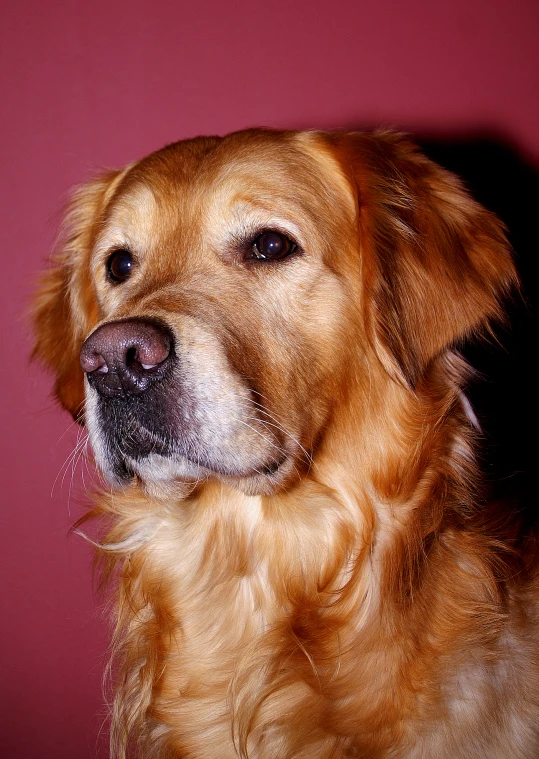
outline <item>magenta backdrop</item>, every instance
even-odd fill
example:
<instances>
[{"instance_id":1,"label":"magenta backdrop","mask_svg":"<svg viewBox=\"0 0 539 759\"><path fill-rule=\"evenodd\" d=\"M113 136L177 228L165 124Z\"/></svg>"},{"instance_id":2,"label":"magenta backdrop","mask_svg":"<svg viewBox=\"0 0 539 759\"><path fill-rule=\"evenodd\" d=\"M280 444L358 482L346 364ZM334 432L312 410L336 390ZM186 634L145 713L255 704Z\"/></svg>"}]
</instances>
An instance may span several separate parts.
<instances>
[{"instance_id":1,"label":"magenta backdrop","mask_svg":"<svg viewBox=\"0 0 539 759\"><path fill-rule=\"evenodd\" d=\"M24 313L37 271L46 259L54 239L59 210L71 186L85 178L97 167L121 165L169 142L200 133L222 133L251 125L290 127L332 127L363 124L385 124L446 136L482 129L507 137L533 160L539 161L539 5L536 0L452 0L451 4L422 0L388 3L377 0L216 1L100 0L22 0L3 4L0 26L2 37L2 223L1 332L4 355L1 374L2 550L1 671L0 752L5 758L78 759L107 755L100 681L107 636L106 624L91 583L91 551L80 539L67 534L80 509L79 473L72 481L69 455L78 437L69 420L49 399L50 380L28 362L31 342Z\"/></svg>"}]
</instances>

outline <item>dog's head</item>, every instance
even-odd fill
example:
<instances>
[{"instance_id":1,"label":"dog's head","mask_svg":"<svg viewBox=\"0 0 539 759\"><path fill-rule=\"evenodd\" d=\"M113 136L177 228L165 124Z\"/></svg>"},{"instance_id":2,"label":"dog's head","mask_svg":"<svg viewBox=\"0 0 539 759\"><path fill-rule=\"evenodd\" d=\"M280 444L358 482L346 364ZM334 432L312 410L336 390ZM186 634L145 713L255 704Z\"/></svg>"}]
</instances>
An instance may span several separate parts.
<instances>
[{"instance_id":1,"label":"dog's head","mask_svg":"<svg viewBox=\"0 0 539 759\"><path fill-rule=\"evenodd\" d=\"M360 392L382 376L412 392L443 352L499 314L499 300L515 278L501 224L469 197L455 178L422 156L405 138L391 134L322 134L247 130L224 138L204 137L173 144L122 171L108 173L78 189L67 218L65 239L56 261L44 276L36 306L37 354L56 372L58 400L77 418L86 422L99 466L112 483L123 484L135 476L154 493L174 481L192 482L216 477L249 492L272 492L310 465L308 460L341 409L360 415Z\"/></svg>"}]
</instances>

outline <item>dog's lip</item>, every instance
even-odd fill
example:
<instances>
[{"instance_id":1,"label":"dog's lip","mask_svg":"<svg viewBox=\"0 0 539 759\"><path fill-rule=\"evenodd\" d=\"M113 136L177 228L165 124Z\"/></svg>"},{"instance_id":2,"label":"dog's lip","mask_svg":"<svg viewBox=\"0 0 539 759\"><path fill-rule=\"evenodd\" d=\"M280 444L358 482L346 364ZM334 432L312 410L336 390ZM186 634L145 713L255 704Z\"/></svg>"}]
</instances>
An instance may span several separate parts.
<instances>
[{"instance_id":1,"label":"dog's lip","mask_svg":"<svg viewBox=\"0 0 539 759\"><path fill-rule=\"evenodd\" d=\"M236 470L229 468L224 468L206 461L203 463L177 451L162 457L172 461L180 459L185 462L193 466L194 468L207 474L233 480L239 480L262 476L267 477L272 477L276 476L278 472L286 461L288 457L285 452L278 460L271 461L254 466L246 470ZM138 459L135 459L128 455L123 456L126 470L132 472L143 481L147 478L140 472L141 466L147 457L145 456Z\"/></svg>"},{"instance_id":2,"label":"dog's lip","mask_svg":"<svg viewBox=\"0 0 539 759\"><path fill-rule=\"evenodd\" d=\"M268 476L275 475L281 467L288 457L284 453L281 458L278 460L265 465L264 465L263 469L263 473Z\"/></svg>"},{"instance_id":3,"label":"dog's lip","mask_svg":"<svg viewBox=\"0 0 539 759\"><path fill-rule=\"evenodd\" d=\"M227 478L238 479L243 479L255 476L274 476L278 471L286 460L287 456L285 455L277 461L273 461L245 470L239 470L225 469L216 465L205 463L196 462L182 454L182 457L191 464L212 474Z\"/></svg>"}]
</instances>

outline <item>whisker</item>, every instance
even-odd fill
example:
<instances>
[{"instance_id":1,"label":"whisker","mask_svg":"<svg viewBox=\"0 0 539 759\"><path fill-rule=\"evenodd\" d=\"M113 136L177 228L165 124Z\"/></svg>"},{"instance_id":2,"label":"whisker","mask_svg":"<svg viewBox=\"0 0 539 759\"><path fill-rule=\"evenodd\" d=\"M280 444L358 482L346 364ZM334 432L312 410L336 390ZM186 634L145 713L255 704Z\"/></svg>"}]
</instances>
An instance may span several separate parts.
<instances>
[{"instance_id":1,"label":"whisker","mask_svg":"<svg viewBox=\"0 0 539 759\"><path fill-rule=\"evenodd\" d=\"M262 406L254 401L253 402L259 410L275 422L274 424L270 423L265 420L259 420L263 423L269 426L273 426L284 434L296 444L304 454L310 466L314 463L312 456L296 438L281 425L276 417L269 412Z\"/></svg>"},{"instance_id":2,"label":"whisker","mask_svg":"<svg viewBox=\"0 0 539 759\"><path fill-rule=\"evenodd\" d=\"M56 444L59 444L69 431L76 425L80 428L80 424L84 416L84 411L85 401L82 401L77 408L77 412L75 417L72 421L66 428L60 436L56 442Z\"/></svg>"},{"instance_id":3,"label":"whisker","mask_svg":"<svg viewBox=\"0 0 539 759\"><path fill-rule=\"evenodd\" d=\"M265 435L258 430L243 419L236 418L233 420L246 426L269 443L272 447L276 449L282 454L282 450L269 436ZM253 417L245 417L254 421L261 421Z\"/></svg>"},{"instance_id":4,"label":"whisker","mask_svg":"<svg viewBox=\"0 0 539 759\"><path fill-rule=\"evenodd\" d=\"M81 442L84 444L78 446L77 455L72 458L71 467L71 474L68 495L68 512L71 517L71 514L70 508L71 504L72 493L74 486L75 471L82 456L83 456L87 446L88 440L87 438ZM81 467L81 471L83 482L84 483L83 471Z\"/></svg>"},{"instance_id":5,"label":"whisker","mask_svg":"<svg viewBox=\"0 0 539 759\"><path fill-rule=\"evenodd\" d=\"M275 427L277 425L270 425L270 423L266 422L255 417L246 417L261 424ZM279 452L282 456L283 452L282 450L278 445L274 443L265 436L261 436L268 440ZM300 474L297 468L294 463L293 467L295 472L300 476ZM239 419L235 420L241 423L246 424L243 420ZM260 433L254 428L250 425L247 425L256 432Z\"/></svg>"},{"instance_id":6,"label":"whisker","mask_svg":"<svg viewBox=\"0 0 539 759\"><path fill-rule=\"evenodd\" d=\"M254 417L246 417L262 423L268 426L273 426L281 432L293 442L302 452L305 456L310 470L314 463L313 457L300 442L300 441L289 432L275 415L268 411L266 407L251 397L249 401L254 407L274 422L274 425L271 424L265 420ZM233 392L229 392L220 397L224 398L233 398L238 396ZM265 400L270 400L261 393L257 391L257 395L258 395ZM249 380L250 378L244 375L245 379Z\"/></svg>"},{"instance_id":7,"label":"whisker","mask_svg":"<svg viewBox=\"0 0 539 759\"><path fill-rule=\"evenodd\" d=\"M78 440L73 450L69 454L61 466L52 485L50 496L52 498L54 494L54 490L59 477L62 475L61 485L60 486L62 491L67 471L73 461L77 456L81 447L84 447L89 436L85 432L86 436L83 440Z\"/></svg>"}]
</instances>

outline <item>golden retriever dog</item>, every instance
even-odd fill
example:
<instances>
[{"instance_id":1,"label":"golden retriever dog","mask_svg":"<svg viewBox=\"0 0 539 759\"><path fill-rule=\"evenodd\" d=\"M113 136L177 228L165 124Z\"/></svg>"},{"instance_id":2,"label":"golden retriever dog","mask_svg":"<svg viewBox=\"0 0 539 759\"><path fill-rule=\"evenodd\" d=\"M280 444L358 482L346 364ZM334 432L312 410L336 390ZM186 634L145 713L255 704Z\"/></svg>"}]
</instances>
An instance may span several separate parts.
<instances>
[{"instance_id":1,"label":"golden retriever dog","mask_svg":"<svg viewBox=\"0 0 539 759\"><path fill-rule=\"evenodd\" d=\"M478 424L462 390L469 370L455 348L464 337L486 332L517 279L501 222L470 198L456 178L423 156L405 137L390 133L280 132L253 128L224 137L202 137L173 144L120 171L108 171L75 192L56 260L43 276L35 307L37 355L55 374L58 401L87 429L95 459L108 485L96 495L94 513L105 523L98 547L114 592L112 755L192 759L478 759L535 759L539 754L539 597L534 544L521 538L508 509L485 502L474 461Z\"/></svg>"}]
</instances>

